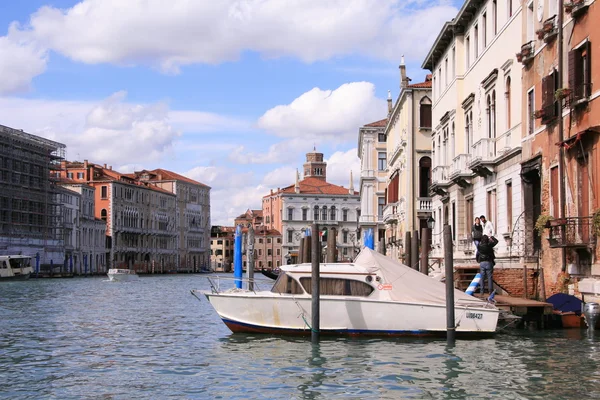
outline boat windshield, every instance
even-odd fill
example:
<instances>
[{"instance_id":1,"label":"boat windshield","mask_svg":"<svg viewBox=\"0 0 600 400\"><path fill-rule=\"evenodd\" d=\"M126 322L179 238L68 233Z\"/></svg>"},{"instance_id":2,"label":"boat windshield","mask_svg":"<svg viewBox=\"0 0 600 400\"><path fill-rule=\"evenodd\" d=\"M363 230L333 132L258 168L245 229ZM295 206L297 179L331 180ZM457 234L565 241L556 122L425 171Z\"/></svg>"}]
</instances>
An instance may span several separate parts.
<instances>
[{"instance_id":1,"label":"boat windshield","mask_svg":"<svg viewBox=\"0 0 600 400\"><path fill-rule=\"evenodd\" d=\"M282 271L278 277L271 290L271 292L275 293L284 294L305 294L299 282L287 274Z\"/></svg>"},{"instance_id":2,"label":"boat windshield","mask_svg":"<svg viewBox=\"0 0 600 400\"><path fill-rule=\"evenodd\" d=\"M31 260L28 256L23 258L11 258L8 260L11 268L26 268L31 266Z\"/></svg>"},{"instance_id":3,"label":"boat windshield","mask_svg":"<svg viewBox=\"0 0 600 400\"><path fill-rule=\"evenodd\" d=\"M347 296L367 297L375 290L372 286L365 282L357 280L341 278L320 278L320 295ZM305 290L308 294L312 294L312 281L311 277L301 277L300 281Z\"/></svg>"}]
</instances>

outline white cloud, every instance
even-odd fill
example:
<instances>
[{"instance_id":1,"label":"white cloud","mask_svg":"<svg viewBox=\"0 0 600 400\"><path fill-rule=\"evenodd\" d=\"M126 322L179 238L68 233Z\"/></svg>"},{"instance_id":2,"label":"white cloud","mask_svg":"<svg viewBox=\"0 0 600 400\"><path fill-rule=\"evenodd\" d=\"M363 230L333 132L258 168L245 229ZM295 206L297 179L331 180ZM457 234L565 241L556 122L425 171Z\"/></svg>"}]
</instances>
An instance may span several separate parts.
<instances>
[{"instance_id":1,"label":"white cloud","mask_svg":"<svg viewBox=\"0 0 600 400\"><path fill-rule=\"evenodd\" d=\"M0 37L0 94L12 93L16 92L25 91L30 88L31 80L45 71L47 60L47 53L34 42L30 40L21 40L9 32L9 35Z\"/></svg>"},{"instance_id":2,"label":"white cloud","mask_svg":"<svg viewBox=\"0 0 600 400\"><path fill-rule=\"evenodd\" d=\"M400 53L421 60L444 22L454 16L457 10L445 0L224 0L217 1L159 0L83 0L71 8L64 10L49 6L42 7L32 15L28 24L18 28L23 35L72 59L86 63L111 63L123 65L145 64L155 66L168 73L177 73L180 67L195 63L215 64L235 60L245 51L255 51L266 57L293 57L308 62L355 54L398 61Z\"/></svg>"},{"instance_id":3,"label":"white cloud","mask_svg":"<svg viewBox=\"0 0 600 400\"><path fill-rule=\"evenodd\" d=\"M352 170L354 189L358 192L358 182L360 175L360 161L357 154L357 148L352 149L344 152L340 151L333 153L327 160L327 180L332 183L346 187L349 187L350 177L350 173Z\"/></svg>"},{"instance_id":4,"label":"white cloud","mask_svg":"<svg viewBox=\"0 0 600 400\"><path fill-rule=\"evenodd\" d=\"M317 144L324 141L340 143L351 140L355 140L358 127L370 122L383 119L387 110L385 101L376 97L374 84L367 82L356 82L345 84L334 90L323 90L315 88L303 94L287 105L279 105L269 110L259 119L258 126L271 132L280 137L297 138Z\"/></svg>"}]
</instances>

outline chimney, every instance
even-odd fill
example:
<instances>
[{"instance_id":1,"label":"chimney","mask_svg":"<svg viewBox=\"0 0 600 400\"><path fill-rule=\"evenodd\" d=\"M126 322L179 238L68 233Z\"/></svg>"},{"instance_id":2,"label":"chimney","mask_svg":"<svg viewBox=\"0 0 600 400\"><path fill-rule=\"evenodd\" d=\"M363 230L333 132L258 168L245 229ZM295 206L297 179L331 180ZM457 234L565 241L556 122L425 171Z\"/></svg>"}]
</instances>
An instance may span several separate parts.
<instances>
[{"instance_id":1,"label":"chimney","mask_svg":"<svg viewBox=\"0 0 600 400\"><path fill-rule=\"evenodd\" d=\"M89 165L88 162L88 160L84 160L84 168L86 168L87 169Z\"/></svg>"},{"instance_id":2,"label":"chimney","mask_svg":"<svg viewBox=\"0 0 600 400\"><path fill-rule=\"evenodd\" d=\"M108 166L108 169L111 170L112 170L112 166Z\"/></svg>"},{"instance_id":3,"label":"chimney","mask_svg":"<svg viewBox=\"0 0 600 400\"><path fill-rule=\"evenodd\" d=\"M103 164L103 166L106 170L107 167L107 164Z\"/></svg>"},{"instance_id":4,"label":"chimney","mask_svg":"<svg viewBox=\"0 0 600 400\"><path fill-rule=\"evenodd\" d=\"M409 81L406 75L406 69L404 55L402 55L401 60L400 67L399 65L401 76L401 88L406 88L408 85L408 81Z\"/></svg>"},{"instance_id":5,"label":"chimney","mask_svg":"<svg viewBox=\"0 0 600 400\"><path fill-rule=\"evenodd\" d=\"M296 169L296 173L295 188L295 192L296 194L300 193L299 178L299 174L298 169Z\"/></svg>"},{"instance_id":6,"label":"chimney","mask_svg":"<svg viewBox=\"0 0 600 400\"><path fill-rule=\"evenodd\" d=\"M392 97L391 92L392 91L388 90L388 96L387 100L388 110L388 118L391 115L393 107L392 104Z\"/></svg>"}]
</instances>

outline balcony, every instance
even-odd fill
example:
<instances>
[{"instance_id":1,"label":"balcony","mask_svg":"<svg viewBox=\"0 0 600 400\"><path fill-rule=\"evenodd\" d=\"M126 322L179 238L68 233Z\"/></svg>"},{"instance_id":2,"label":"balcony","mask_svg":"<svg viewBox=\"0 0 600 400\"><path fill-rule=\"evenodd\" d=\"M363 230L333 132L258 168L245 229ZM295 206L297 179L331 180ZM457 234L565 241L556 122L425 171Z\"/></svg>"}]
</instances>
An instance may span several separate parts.
<instances>
[{"instance_id":1,"label":"balcony","mask_svg":"<svg viewBox=\"0 0 600 400\"><path fill-rule=\"evenodd\" d=\"M558 33L557 18L556 16L552 16L544 21L541 30L541 38L545 43L549 43L557 37ZM540 35L540 31L538 31L538 38Z\"/></svg>"},{"instance_id":2,"label":"balcony","mask_svg":"<svg viewBox=\"0 0 600 400\"><path fill-rule=\"evenodd\" d=\"M534 41L531 41L526 43L521 46L521 51L517 53L516 54L517 61L523 64L524 65L528 65L533 59L535 55L535 45Z\"/></svg>"},{"instance_id":3,"label":"balcony","mask_svg":"<svg viewBox=\"0 0 600 400\"><path fill-rule=\"evenodd\" d=\"M473 153L472 158L468 165L471 170L476 174L483 177L490 175L494 172L494 167L496 155L496 144L494 138L482 138L473 145Z\"/></svg>"},{"instance_id":4,"label":"balcony","mask_svg":"<svg viewBox=\"0 0 600 400\"><path fill-rule=\"evenodd\" d=\"M472 184L470 178L473 177L473 173L469 167L472 155L470 154L460 154L454 158L451 166L450 175L450 179L459 186L463 188L467 187Z\"/></svg>"},{"instance_id":5,"label":"balcony","mask_svg":"<svg viewBox=\"0 0 600 400\"><path fill-rule=\"evenodd\" d=\"M398 203L389 203L384 207L383 214L383 222L386 224L393 224L398 222L399 215L398 214Z\"/></svg>"},{"instance_id":6,"label":"balcony","mask_svg":"<svg viewBox=\"0 0 600 400\"><path fill-rule=\"evenodd\" d=\"M431 191L440 195L443 196L447 194L447 190L451 183L449 179L449 167L444 165L438 165L433 168L432 172L432 176Z\"/></svg>"},{"instance_id":7,"label":"balcony","mask_svg":"<svg viewBox=\"0 0 600 400\"><path fill-rule=\"evenodd\" d=\"M558 219L550 221L548 238L551 248L593 248L596 244L596 236L593 227L593 217L571 217Z\"/></svg>"},{"instance_id":8,"label":"balcony","mask_svg":"<svg viewBox=\"0 0 600 400\"><path fill-rule=\"evenodd\" d=\"M570 13L573 18L577 18L582 15L586 13L589 6L586 0L572 0L572 1L564 3L564 8L566 13Z\"/></svg>"},{"instance_id":9,"label":"balcony","mask_svg":"<svg viewBox=\"0 0 600 400\"><path fill-rule=\"evenodd\" d=\"M432 198L430 197L418 197L416 201L416 205L415 205L417 212L417 214L430 214L432 211Z\"/></svg>"}]
</instances>

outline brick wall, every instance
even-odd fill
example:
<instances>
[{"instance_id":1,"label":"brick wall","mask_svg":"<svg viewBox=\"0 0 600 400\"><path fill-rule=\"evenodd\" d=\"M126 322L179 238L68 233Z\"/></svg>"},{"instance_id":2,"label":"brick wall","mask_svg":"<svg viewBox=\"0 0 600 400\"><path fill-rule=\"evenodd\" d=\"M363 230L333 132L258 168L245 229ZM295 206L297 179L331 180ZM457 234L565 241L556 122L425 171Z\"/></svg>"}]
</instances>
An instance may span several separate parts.
<instances>
[{"instance_id":1,"label":"brick wall","mask_svg":"<svg viewBox=\"0 0 600 400\"><path fill-rule=\"evenodd\" d=\"M494 268L494 273L493 277L494 281L506 290L512 297L525 297L524 279L523 274L523 269L519 268ZM537 274L536 270L528 269L527 272L527 287L528 297L531 298L539 291Z\"/></svg>"}]
</instances>

